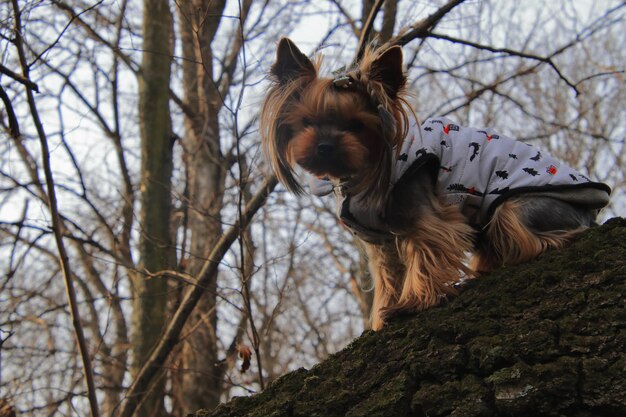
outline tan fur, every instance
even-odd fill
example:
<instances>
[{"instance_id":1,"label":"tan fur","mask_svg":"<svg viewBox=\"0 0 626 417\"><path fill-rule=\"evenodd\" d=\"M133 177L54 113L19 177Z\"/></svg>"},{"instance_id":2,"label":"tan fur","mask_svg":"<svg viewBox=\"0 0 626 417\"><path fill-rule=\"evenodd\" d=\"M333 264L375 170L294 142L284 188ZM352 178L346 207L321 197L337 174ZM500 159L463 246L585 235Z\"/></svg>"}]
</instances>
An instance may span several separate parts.
<instances>
[{"instance_id":1,"label":"tan fur","mask_svg":"<svg viewBox=\"0 0 626 417\"><path fill-rule=\"evenodd\" d=\"M426 211L414 226L407 229L407 233L395 240L395 254L390 255L391 244L384 244L382 251L385 255L370 249L367 254L374 253L375 258L370 260L373 272L375 270L376 289L372 311L372 329L377 330L383 326L386 317L401 311L416 311L423 310L438 304L447 295L457 293L453 285L458 282L462 274L469 277L474 274L465 264L466 254L472 249L474 232L456 206L445 206L433 199L433 210ZM394 260L403 266L401 272L396 268L395 273L390 273L389 260Z\"/></svg>"},{"instance_id":2,"label":"tan fur","mask_svg":"<svg viewBox=\"0 0 626 417\"><path fill-rule=\"evenodd\" d=\"M373 302L371 312L371 328L378 331L383 326L384 322L382 315L383 309L389 306L397 304L402 284L402 279L397 279L405 276L405 267L401 257L400 257L396 242L392 240L381 245L365 244L366 251L369 262L369 267L375 285Z\"/></svg>"},{"instance_id":3,"label":"tan fur","mask_svg":"<svg viewBox=\"0 0 626 417\"><path fill-rule=\"evenodd\" d=\"M315 154L315 138L311 128L303 128L300 132L294 136L287 146L287 161L291 164L297 164L306 169L314 175L329 175L340 178L351 173L359 173L369 165L370 151L358 138L351 134L344 134L339 143L341 151L344 155L342 157L343 162L342 166L327 166L317 167L314 160L310 156Z\"/></svg>"},{"instance_id":4,"label":"tan fur","mask_svg":"<svg viewBox=\"0 0 626 417\"><path fill-rule=\"evenodd\" d=\"M301 94L305 87L317 78L317 73L322 62L322 57L318 56L313 62L315 73L306 73L288 83L274 82L270 88L262 106L259 127L262 138L262 147L278 179L290 190L298 194L302 193L302 188L293 175L293 166L288 163L286 154L288 142L290 138L280 133L284 123L283 119L291 102L293 102L294 98Z\"/></svg>"},{"instance_id":5,"label":"tan fur","mask_svg":"<svg viewBox=\"0 0 626 417\"><path fill-rule=\"evenodd\" d=\"M549 249L558 249L566 245L570 240L584 229L583 227L572 230L559 230L548 232L535 232L528 229L523 223L519 216L525 202L523 197L506 201L496 208L492 218L485 228L486 236L485 243L479 246L470 266L474 270L480 273L488 272L502 266L511 266L530 261Z\"/></svg>"}]
</instances>

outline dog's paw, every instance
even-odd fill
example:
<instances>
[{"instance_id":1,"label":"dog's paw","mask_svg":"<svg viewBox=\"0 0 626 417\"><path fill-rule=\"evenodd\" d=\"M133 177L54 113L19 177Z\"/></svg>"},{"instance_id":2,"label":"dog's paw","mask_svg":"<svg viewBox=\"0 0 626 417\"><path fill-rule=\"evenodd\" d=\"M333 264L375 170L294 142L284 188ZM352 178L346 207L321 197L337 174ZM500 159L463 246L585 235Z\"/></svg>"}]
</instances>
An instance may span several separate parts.
<instances>
[{"instance_id":1,"label":"dog's paw","mask_svg":"<svg viewBox=\"0 0 626 417\"><path fill-rule=\"evenodd\" d=\"M391 319L400 317L404 317L408 316L413 315L425 309L422 305L404 305L398 304L391 306L385 307L380 309L380 315L383 321L386 322Z\"/></svg>"}]
</instances>

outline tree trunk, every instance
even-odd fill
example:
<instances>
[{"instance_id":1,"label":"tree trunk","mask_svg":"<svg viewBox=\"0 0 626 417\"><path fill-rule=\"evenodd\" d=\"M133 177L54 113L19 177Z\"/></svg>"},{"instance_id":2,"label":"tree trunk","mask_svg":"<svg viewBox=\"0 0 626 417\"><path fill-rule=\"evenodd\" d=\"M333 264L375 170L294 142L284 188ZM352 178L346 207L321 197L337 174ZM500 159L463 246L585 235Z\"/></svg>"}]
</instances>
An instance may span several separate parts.
<instances>
[{"instance_id":1,"label":"tree trunk","mask_svg":"<svg viewBox=\"0 0 626 417\"><path fill-rule=\"evenodd\" d=\"M212 43L218 29L226 1L195 0L179 3L180 23L180 35L183 42L183 83L185 95L185 103L193 113L193 117L187 116L185 120L185 135L183 139L189 194L187 202L188 228L190 239L187 272L194 277L198 274L210 251L222 233L221 212L223 202L226 167L220 146L219 110L222 104L214 79ZM216 406L219 402L222 390L223 366L219 359L216 333L217 271L190 317L185 330L187 334L180 347L177 362L180 373L175 377L180 385L174 387L176 409L174 413L180 415L203 406Z\"/></svg>"},{"instance_id":2,"label":"tree trunk","mask_svg":"<svg viewBox=\"0 0 626 417\"><path fill-rule=\"evenodd\" d=\"M152 273L172 268L175 257L170 231L172 158L172 139L169 98L171 53L172 17L167 0L144 0L144 35L142 71L139 81L139 113L142 156L141 169L141 209L140 266L133 278L134 301L133 320L134 328L132 345L134 361L132 373L136 373L161 335L166 319L168 289L166 276L145 276L144 271ZM164 377L157 376L148 396L136 415L150 417L165 415L164 402Z\"/></svg>"},{"instance_id":3,"label":"tree trunk","mask_svg":"<svg viewBox=\"0 0 626 417\"><path fill-rule=\"evenodd\" d=\"M586 232L567 248L550 252L527 264L503 269L466 284L459 296L443 306L425 311L414 316L395 319L380 332L367 332L345 349L309 371L302 369L280 378L264 392L252 397L238 398L211 411L199 411L194 415L201 416L414 416L626 416L626 314L624 308L626 293L626 220L615 218L604 225Z\"/></svg>"}]
</instances>

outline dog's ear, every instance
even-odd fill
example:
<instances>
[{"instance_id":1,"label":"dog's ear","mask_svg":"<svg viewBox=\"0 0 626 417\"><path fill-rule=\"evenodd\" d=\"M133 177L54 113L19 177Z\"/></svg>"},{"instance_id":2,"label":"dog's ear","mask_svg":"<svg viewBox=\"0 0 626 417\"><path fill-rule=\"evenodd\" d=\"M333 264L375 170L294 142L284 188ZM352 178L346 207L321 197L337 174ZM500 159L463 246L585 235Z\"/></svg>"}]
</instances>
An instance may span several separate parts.
<instances>
[{"instance_id":1,"label":"dog's ear","mask_svg":"<svg viewBox=\"0 0 626 417\"><path fill-rule=\"evenodd\" d=\"M403 55L401 46L393 46L383 52L372 62L367 70L369 74L369 79L382 83L386 93L391 99L395 99L400 91L406 85L406 77L403 70Z\"/></svg>"},{"instance_id":2,"label":"dog's ear","mask_svg":"<svg viewBox=\"0 0 626 417\"><path fill-rule=\"evenodd\" d=\"M276 61L271 68L271 72L277 79L280 84L285 84L293 80L303 76L312 77L316 75L316 70L312 62L297 47L289 38L282 38L278 44Z\"/></svg>"}]
</instances>

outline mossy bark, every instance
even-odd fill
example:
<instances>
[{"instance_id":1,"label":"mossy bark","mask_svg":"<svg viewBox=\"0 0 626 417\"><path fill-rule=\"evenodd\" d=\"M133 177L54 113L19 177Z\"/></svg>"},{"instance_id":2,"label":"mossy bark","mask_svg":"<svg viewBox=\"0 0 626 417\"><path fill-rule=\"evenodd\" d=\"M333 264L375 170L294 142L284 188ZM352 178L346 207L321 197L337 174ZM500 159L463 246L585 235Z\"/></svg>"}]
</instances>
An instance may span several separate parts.
<instances>
[{"instance_id":1,"label":"mossy bark","mask_svg":"<svg viewBox=\"0 0 626 417\"><path fill-rule=\"evenodd\" d=\"M201 409L194 416L260 416L321 416L456 416L626 416L626 315L624 307L626 292L626 220L615 218L604 225L585 232L568 248L547 253L531 263L501 270L468 283L458 296L445 305L413 316L395 319L380 332L366 332L345 349L310 370L300 369L277 380L264 392L254 396L237 398L210 411Z\"/></svg>"}]
</instances>

